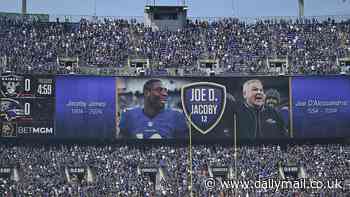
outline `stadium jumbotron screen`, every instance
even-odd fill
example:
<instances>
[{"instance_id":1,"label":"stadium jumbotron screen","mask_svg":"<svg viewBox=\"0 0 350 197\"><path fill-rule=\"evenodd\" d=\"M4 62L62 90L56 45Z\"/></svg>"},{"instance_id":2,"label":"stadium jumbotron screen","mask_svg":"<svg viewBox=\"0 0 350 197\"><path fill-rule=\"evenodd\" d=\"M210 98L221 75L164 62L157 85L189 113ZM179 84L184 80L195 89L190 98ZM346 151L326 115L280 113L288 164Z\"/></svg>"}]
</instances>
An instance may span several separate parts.
<instances>
[{"instance_id":1,"label":"stadium jumbotron screen","mask_svg":"<svg viewBox=\"0 0 350 197\"><path fill-rule=\"evenodd\" d=\"M341 76L333 77L227 77L208 78L202 77L165 77L161 78L119 77L67 76L15 76L3 76L1 83L2 95L1 99L2 137L39 137L65 139L188 139L190 130L194 139L233 139L235 135L238 140L283 139L328 138L349 137L348 130L350 126L348 121L350 92L349 79ZM338 87L329 89L327 94L323 94L323 90L327 86Z\"/></svg>"}]
</instances>

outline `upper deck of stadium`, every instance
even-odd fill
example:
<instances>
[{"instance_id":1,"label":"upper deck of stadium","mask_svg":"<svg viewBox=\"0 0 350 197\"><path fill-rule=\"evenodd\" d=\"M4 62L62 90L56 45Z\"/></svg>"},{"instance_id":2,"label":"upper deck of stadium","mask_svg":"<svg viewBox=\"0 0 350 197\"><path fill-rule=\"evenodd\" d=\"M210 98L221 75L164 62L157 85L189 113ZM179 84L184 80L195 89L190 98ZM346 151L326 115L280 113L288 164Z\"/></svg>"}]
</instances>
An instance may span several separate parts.
<instances>
[{"instance_id":1,"label":"upper deck of stadium","mask_svg":"<svg viewBox=\"0 0 350 197\"><path fill-rule=\"evenodd\" d=\"M350 51L350 16L324 16L299 18L295 17L225 18L212 17L204 18L189 18L185 27L176 31L153 31L142 22L141 17L122 18L118 17L72 16L50 16L49 22L44 22L38 18L32 17L9 17L3 14L0 18L1 33L0 62L2 66L2 72L9 71L19 73L68 73L110 75L133 75L137 74L136 70L128 66L133 59L144 60L148 65L146 73L150 75L205 75L205 71L199 69L199 61L215 61L217 75L224 74L240 75L251 74L276 74L276 69L271 67L271 62L276 60L286 64L285 74L346 74L348 70Z\"/></svg>"}]
</instances>

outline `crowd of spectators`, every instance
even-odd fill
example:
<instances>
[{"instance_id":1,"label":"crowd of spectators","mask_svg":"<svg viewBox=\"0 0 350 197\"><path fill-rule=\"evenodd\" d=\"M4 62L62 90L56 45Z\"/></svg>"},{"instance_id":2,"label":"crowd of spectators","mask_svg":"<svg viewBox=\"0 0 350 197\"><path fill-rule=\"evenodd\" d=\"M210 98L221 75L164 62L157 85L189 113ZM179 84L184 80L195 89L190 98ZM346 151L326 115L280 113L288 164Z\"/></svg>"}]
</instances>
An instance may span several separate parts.
<instances>
[{"instance_id":1,"label":"crowd of spectators","mask_svg":"<svg viewBox=\"0 0 350 197\"><path fill-rule=\"evenodd\" d=\"M153 31L142 23L120 19L116 20L90 21L82 18L78 23L17 20L0 16L0 72L10 71L18 73L84 73L98 70L98 74L109 74L132 75L136 71L127 67L128 59L148 59L153 68L146 74L170 74L170 70L182 69L185 74L204 74L196 67L199 60L217 60L222 71L233 73L262 73L269 74L271 70L268 65L268 60L278 59L286 60L291 67L287 70L292 74L324 73L340 73L340 58L350 58L350 21L335 21L331 19L320 21L313 19L291 20L258 20L253 23L247 23L235 18L222 19L211 22L205 21L189 20L185 28L177 31ZM277 145L241 146L237 148L221 145L194 145L190 151L189 146L179 145L157 145L150 146L110 145L10 145L0 144L0 167L12 166L19 170L19 180L0 178L0 196L189 196L192 175L194 196L274 196L278 197L297 196L347 196L350 189L294 189L256 188L229 190L217 187L209 191L204 182L208 179L211 166L221 166L233 168L234 179L255 181L268 179L283 180L279 171L279 165L293 164L303 169L306 178L325 182L350 180L350 145L287 145L283 147ZM69 166L90 166L96 175L92 181L68 182L64 169ZM163 168L166 174L160 187L149 177L138 173L141 166ZM190 169L190 155L192 159L192 174Z\"/></svg>"},{"instance_id":2,"label":"crowd of spectators","mask_svg":"<svg viewBox=\"0 0 350 197\"><path fill-rule=\"evenodd\" d=\"M200 73L197 66L198 60L208 59L217 60L223 72L248 73L269 73L271 69L268 65L268 60L281 59L291 65L288 70L291 74L304 73L337 73L341 72L339 58L350 58L350 20L337 21L330 19L323 21L312 19L290 20L258 20L252 23L244 22L236 18L226 18L211 22L205 21L189 20L185 28L177 31L153 31L142 23L131 20L116 20L90 21L82 18L79 23L58 22L48 22L16 20L0 17L0 63L6 66L6 71L44 73L55 73L84 72L91 68L96 68L101 74L133 74L127 67L128 59L148 59L152 67L152 71L164 73L168 69L181 69L190 74ZM68 62L69 67L59 66ZM78 64L79 68L72 65ZM146 72L153 75L153 72Z\"/></svg>"},{"instance_id":3,"label":"crowd of spectators","mask_svg":"<svg viewBox=\"0 0 350 197\"><path fill-rule=\"evenodd\" d=\"M0 166L16 166L19 172L19 180L0 179L0 196L189 196L190 183L189 147L184 145L159 145L147 146L141 145L137 146L131 145L4 145L0 146ZM196 145L191 148L193 176L193 186L194 196L274 196L278 197L297 196L346 196L349 192L349 188L345 188L344 180L350 180L350 170L349 145L289 145L282 147L277 145L239 146L235 148L223 145ZM205 180L209 177L208 166L221 166L232 167L235 180L248 180L253 181L269 179L282 180L278 167L280 163L297 165L305 170L304 178L322 181L341 181L342 189L297 189L255 188L231 190L226 190L218 187L212 191L205 187ZM88 166L95 171L94 181L68 182L63 169L68 166ZM162 167L166 173L160 187L157 188L150 178L137 172L140 166L153 166L157 168Z\"/></svg>"}]
</instances>

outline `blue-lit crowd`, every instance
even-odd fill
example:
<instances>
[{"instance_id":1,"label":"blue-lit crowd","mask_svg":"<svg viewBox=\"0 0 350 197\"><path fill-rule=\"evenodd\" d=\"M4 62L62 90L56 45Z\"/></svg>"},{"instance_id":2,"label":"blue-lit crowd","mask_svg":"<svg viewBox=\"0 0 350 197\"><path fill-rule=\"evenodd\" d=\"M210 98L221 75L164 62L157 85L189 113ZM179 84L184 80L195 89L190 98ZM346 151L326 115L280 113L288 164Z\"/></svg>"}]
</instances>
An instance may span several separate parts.
<instances>
[{"instance_id":1,"label":"blue-lit crowd","mask_svg":"<svg viewBox=\"0 0 350 197\"><path fill-rule=\"evenodd\" d=\"M133 145L1 145L0 160L1 166L16 166L19 176L17 180L2 178L0 182L0 192L2 196L177 196L190 196L190 183L192 183L193 196L269 196L283 197L306 196L345 197L349 192L349 188L345 186L345 181L350 179L349 160L350 145L289 145L281 147L277 145L240 146L236 147L221 145L194 145L191 150L187 145L155 145L151 146ZM292 164L303 168L303 178L310 180L315 180L324 182L337 180L341 182L342 188L318 189L291 188L287 189L265 188L243 188L232 190L218 187L211 190L205 187L205 182L210 176L209 167L216 166L232 167L233 179L253 181L270 179L279 180L283 178L279 172L279 167L281 163L285 165ZM68 182L64 169L68 166L89 166L95 173L93 180L88 181L84 179L79 182ZM139 172L140 166L152 166L156 168L162 168L164 172L161 187L156 187L156 181L151 181L150 177ZM193 176L190 182L190 152L191 152Z\"/></svg>"},{"instance_id":2,"label":"blue-lit crowd","mask_svg":"<svg viewBox=\"0 0 350 197\"><path fill-rule=\"evenodd\" d=\"M254 74L270 74L268 60L283 59L290 65L287 72L294 74L336 74L342 71L340 59L350 58L350 20L336 21L331 18L321 21L314 19L286 20L258 20L253 23L243 22L236 18L221 19L212 22L189 20L183 29L176 31L154 31L138 21L118 19L114 20L90 21L82 18L78 23L17 20L0 16L0 72L30 73L41 74L73 73L83 74L90 69L98 69L100 74L123 75L131 75L136 74L128 69L128 61L134 59L146 59L150 61L152 71L169 74L170 70L182 69L184 74L199 75L203 74L197 65L200 60L208 59L217 61L223 73ZM344 182L350 179L350 146L341 144L327 145L263 145L234 147L216 144L210 145L195 145L191 148L186 145L31 145L0 144L0 167L8 166L15 167L18 172L17 179L0 177L0 197L25 196L131 196L140 197L165 196L169 197L190 196L190 190L195 197L229 196L252 197L296 197L300 196L321 197L345 197L349 195L350 191L344 183L342 189L292 189L256 188L229 190L217 187L209 191L204 182L210 177L210 166L223 166L233 168L234 180L248 180L253 181L269 179L282 180L279 164L291 164L301 167L304 172L304 178L322 181L336 180ZM90 166L95 175L91 181L84 179L77 182L68 181L64 168L68 166ZM139 172L140 166L151 166L164 169L166 173L160 187L149 177ZM66 65L69 61L74 63Z\"/></svg>"},{"instance_id":3,"label":"blue-lit crowd","mask_svg":"<svg viewBox=\"0 0 350 197\"><path fill-rule=\"evenodd\" d=\"M143 23L134 20L108 19L93 21L82 19L78 23L60 22L50 22L18 20L0 17L0 54L7 71L38 73L66 73L71 70L77 73L82 73L84 68L98 68L103 74L134 74L125 72L129 60L138 59L148 59L153 72L167 73L168 69L182 69L184 74L201 74L197 65L200 60L215 60L223 73L269 73L272 65L267 63L270 60L282 60L289 65L287 72L293 74L302 74L313 73L318 74L341 73L342 59L350 57L350 20L336 21L331 18L320 20L313 18L298 19L294 20L282 19L257 20L251 23L245 22L235 18L219 19L211 22L205 21L189 20L184 28L177 31L153 31ZM70 58L70 61L76 63L79 67L68 66L68 70L63 66L64 58Z\"/></svg>"}]
</instances>

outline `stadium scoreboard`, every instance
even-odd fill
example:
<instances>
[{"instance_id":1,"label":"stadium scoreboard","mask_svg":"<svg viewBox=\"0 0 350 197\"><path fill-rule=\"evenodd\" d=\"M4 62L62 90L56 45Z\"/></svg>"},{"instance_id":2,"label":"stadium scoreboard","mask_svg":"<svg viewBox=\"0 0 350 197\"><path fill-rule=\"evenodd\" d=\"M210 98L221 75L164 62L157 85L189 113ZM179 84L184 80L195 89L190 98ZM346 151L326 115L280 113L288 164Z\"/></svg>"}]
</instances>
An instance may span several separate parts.
<instances>
[{"instance_id":1,"label":"stadium scoreboard","mask_svg":"<svg viewBox=\"0 0 350 197\"><path fill-rule=\"evenodd\" d=\"M187 140L191 128L192 139L200 141L232 140L236 138L240 140L260 140L252 135L246 135L245 128L253 128L248 114L243 114L246 100L242 88L244 84L250 81L260 81L266 93L264 104L271 111L262 122L262 131L267 134L262 140L287 139L285 140L314 139L349 138L350 118L350 78L346 76L289 76L273 77L269 76L225 77L157 77L168 91L165 107L173 117L167 121L159 121L155 127L155 121L150 121L143 116L144 123L137 132L145 134L151 130L158 135L152 135L148 138L131 137L121 134L123 113L127 110L134 109L141 112L144 104L143 86L152 77L60 75L42 75L9 74L0 76L0 138L38 139L67 140L146 140L156 138L163 140ZM288 135L270 135L268 131L282 129ZM130 125L141 119L129 118ZM331 91L324 95L324 90ZM136 113L138 118L143 113ZM182 124L172 124L176 121Z\"/></svg>"},{"instance_id":2,"label":"stadium scoreboard","mask_svg":"<svg viewBox=\"0 0 350 197\"><path fill-rule=\"evenodd\" d=\"M19 137L24 136L28 137L35 136L45 136L54 134L55 95L55 77L47 75L5 75L0 78L1 95L0 100L0 116L1 120L0 124L1 130L1 137Z\"/></svg>"}]
</instances>

